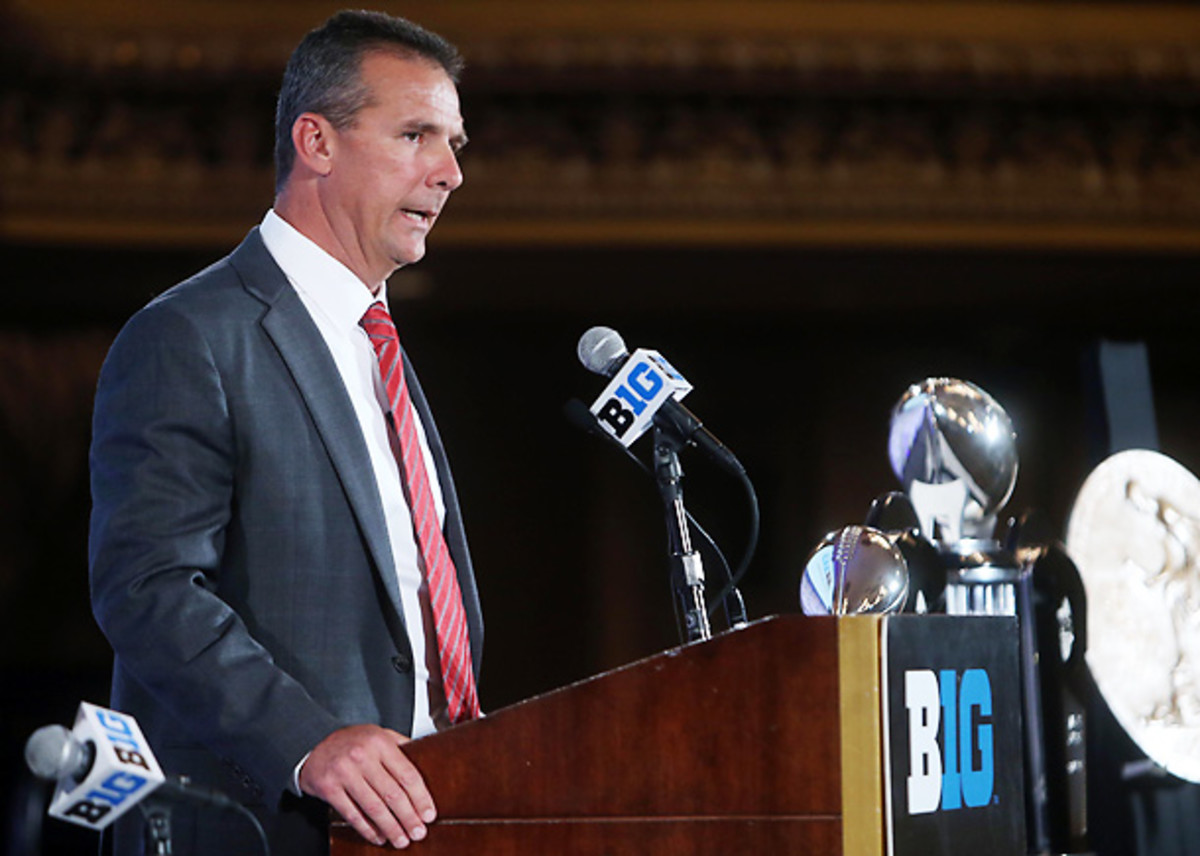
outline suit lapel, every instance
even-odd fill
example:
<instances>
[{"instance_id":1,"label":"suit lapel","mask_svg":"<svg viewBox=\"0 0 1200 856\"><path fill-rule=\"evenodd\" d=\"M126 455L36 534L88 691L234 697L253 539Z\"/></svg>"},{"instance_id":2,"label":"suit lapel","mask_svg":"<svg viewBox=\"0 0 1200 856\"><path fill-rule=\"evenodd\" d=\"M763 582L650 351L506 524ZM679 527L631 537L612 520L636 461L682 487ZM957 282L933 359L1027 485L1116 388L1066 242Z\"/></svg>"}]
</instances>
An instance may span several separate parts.
<instances>
[{"instance_id":1,"label":"suit lapel","mask_svg":"<svg viewBox=\"0 0 1200 856\"><path fill-rule=\"evenodd\" d=\"M382 582L403 628L403 609L381 501L368 452L351 403L325 342L294 289L268 252L255 227L229 258L247 290L269 307L260 324L283 358L303 399L360 526ZM481 666L483 635L482 612L454 484L438 431L417 377L406 354L403 361L412 399L423 425L436 467L446 510L446 537L454 559L468 621L474 669L477 677Z\"/></svg>"},{"instance_id":2,"label":"suit lapel","mask_svg":"<svg viewBox=\"0 0 1200 856\"><path fill-rule=\"evenodd\" d=\"M255 229L230 257L248 290L266 303L268 308L260 323L285 363L301 395L366 540L368 549L396 612L403 619L403 610L381 502L370 459L351 403L335 364L320 333L297 294L273 260Z\"/></svg>"}]
</instances>

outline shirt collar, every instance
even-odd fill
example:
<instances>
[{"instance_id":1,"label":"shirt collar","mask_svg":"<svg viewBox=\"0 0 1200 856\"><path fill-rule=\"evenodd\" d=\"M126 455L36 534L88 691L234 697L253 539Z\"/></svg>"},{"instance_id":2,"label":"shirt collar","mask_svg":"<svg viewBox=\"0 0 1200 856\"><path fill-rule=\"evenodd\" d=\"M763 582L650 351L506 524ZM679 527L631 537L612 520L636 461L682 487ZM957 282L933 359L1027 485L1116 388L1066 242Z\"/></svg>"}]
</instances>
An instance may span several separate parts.
<instances>
[{"instance_id":1,"label":"shirt collar","mask_svg":"<svg viewBox=\"0 0 1200 856\"><path fill-rule=\"evenodd\" d=\"M357 327L363 315L373 302L380 301L387 307L386 288L380 287L378 296L374 295L354 273L271 209L266 214L260 226L260 234L268 250L294 287L340 327Z\"/></svg>"}]
</instances>

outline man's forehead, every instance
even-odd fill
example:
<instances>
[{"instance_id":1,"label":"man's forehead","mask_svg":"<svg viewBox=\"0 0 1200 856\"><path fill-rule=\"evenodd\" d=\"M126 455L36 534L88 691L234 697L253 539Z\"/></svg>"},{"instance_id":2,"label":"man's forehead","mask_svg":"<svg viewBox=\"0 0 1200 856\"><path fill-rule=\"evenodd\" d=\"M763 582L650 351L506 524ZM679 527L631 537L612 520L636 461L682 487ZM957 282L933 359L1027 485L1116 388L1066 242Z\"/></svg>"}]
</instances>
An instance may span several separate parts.
<instances>
[{"instance_id":1,"label":"man's forehead","mask_svg":"<svg viewBox=\"0 0 1200 856\"><path fill-rule=\"evenodd\" d=\"M372 48L365 51L360 59L359 72L361 77L406 79L430 85L443 86L451 91L458 93L456 83L442 66L435 60L413 52L379 48Z\"/></svg>"},{"instance_id":2,"label":"man's forehead","mask_svg":"<svg viewBox=\"0 0 1200 856\"><path fill-rule=\"evenodd\" d=\"M364 54L360 68L360 80L370 91L369 104L381 104L393 99L411 102L412 107L429 106L439 113L441 121L462 124L457 87L447 72L435 61L416 54L408 54L397 51L375 49Z\"/></svg>"}]
</instances>

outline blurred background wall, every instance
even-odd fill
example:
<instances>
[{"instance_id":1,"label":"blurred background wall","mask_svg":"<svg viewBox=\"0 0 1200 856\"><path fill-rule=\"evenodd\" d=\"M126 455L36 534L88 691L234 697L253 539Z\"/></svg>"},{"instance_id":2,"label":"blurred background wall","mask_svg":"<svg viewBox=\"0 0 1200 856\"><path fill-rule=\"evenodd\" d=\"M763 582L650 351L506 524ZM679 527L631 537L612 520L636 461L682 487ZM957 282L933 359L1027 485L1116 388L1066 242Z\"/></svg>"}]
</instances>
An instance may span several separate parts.
<instances>
[{"instance_id":1,"label":"blurred background wall","mask_svg":"<svg viewBox=\"0 0 1200 856\"><path fill-rule=\"evenodd\" d=\"M938 374L977 382L1006 406L1018 430L1022 467L1010 513L1034 509L1061 536L1076 489L1104 451L1103 427L1093 416L1091 357L1103 339L1147 344L1162 451L1200 471L1197 327L1200 322L1200 7L1195 4L1049 2L899 2L459 0L441 4L380 3L457 41L470 63L460 90L471 143L462 157L466 180L431 239L429 257L389 282L399 327L428 390L459 481L488 621L483 705L493 709L676 644L666 573L662 511L649 481L566 424L560 408L572 396L591 402L603 384L575 362L574 343L590 325L615 326L632 346L657 347L698 387L688 402L747 465L763 505L763 541L744 588L752 617L797 611L796 588L804 557L825 531L861 519L873 496L896 486L885 457L889 410L910 382ZM0 19L0 620L0 692L6 766L34 726L69 720L79 699L105 702L110 654L89 613L86 578L87 452L92 390L107 346L125 319L148 299L227 252L270 206L273 103L284 61L299 37L338 7L314 0L181 0L168 4L106 0L7 1ZM688 506L737 557L747 523L740 489L697 459L685 459ZM1179 837L1130 812L1103 818L1107 852L1166 852Z\"/></svg>"}]
</instances>

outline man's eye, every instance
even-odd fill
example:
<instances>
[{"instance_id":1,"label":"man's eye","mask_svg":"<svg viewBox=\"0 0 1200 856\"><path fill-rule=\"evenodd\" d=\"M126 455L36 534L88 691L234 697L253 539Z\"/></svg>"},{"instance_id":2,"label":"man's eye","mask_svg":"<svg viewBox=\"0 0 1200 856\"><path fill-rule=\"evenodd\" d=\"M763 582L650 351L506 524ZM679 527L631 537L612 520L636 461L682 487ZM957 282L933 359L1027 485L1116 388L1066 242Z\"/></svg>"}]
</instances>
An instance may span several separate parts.
<instances>
[{"instance_id":1,"label":"man's eye","mask_svg":"<svg viewBox=\"0 0 1200 856\"><path fill-rule=\"evenodd\" d=\"M422 138L422 133L418 131L410 131L402 133L402 138L411 142L419 142Z\"/></svg>"}]
</instances>

